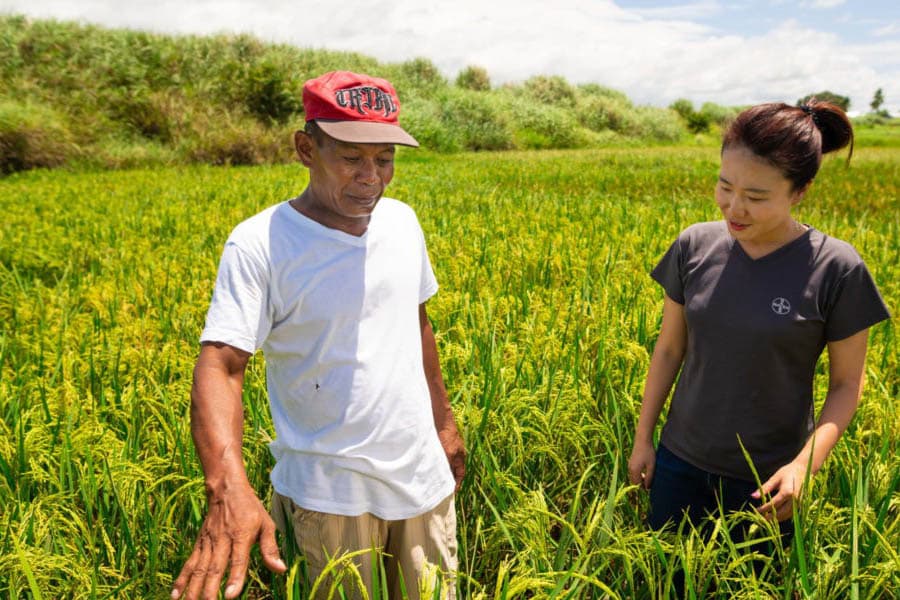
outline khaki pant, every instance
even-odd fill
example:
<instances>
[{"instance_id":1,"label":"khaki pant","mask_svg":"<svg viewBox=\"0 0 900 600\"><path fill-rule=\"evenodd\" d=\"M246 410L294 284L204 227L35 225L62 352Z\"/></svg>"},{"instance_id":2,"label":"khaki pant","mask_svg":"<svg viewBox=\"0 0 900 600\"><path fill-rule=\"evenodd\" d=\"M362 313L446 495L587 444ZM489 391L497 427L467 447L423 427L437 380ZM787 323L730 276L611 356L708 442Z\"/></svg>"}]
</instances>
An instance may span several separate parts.
<instances>
[{"instance_id":1,"label":"khaki pant","mask_svg":"<svg viewBox=\"0 0 900 600\"><path fill-rule=\"evenodd\" d=\"M457 567L456 518L453 494L431 511L406 520L386 521L368 513L351 517L306 510L296 505L289 497L273 492L272 515L279 530L286 535L290 523L298 550L305 556L310 585L320 579L315 598L327 598L335 577L340 577L346 594L358 598L359 580L373 597L373 555L385 557L383 563L374 563L376 576L380 574L383 565L391 600L402 598L398 565L409 600L420 600L420 587L428 593L421 598L432 598L430 590L443 584L442 599L455 600L455 574ZM349 559L356 566L360 580L347 570L341 575L342 561L332 561L345 553L354 553Z\"/></svg>"}]
</instances>

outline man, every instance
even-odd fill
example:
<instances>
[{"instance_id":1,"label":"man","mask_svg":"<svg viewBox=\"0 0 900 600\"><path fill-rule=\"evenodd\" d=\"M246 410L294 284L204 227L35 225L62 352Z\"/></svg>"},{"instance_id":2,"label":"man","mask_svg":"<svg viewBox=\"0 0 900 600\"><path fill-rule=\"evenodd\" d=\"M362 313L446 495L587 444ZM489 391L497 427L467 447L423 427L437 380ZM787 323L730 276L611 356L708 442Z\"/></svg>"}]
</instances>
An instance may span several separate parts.
<instances>
[{"instance_id":1,"label":"man","mask_svg":"<svg viewBox=\"0 0 900 600\"><path fill-rule=\"evenodd\" d=\"M452 415L425 306L437 289L420 226L411 208L382 195L393 176L395 145L419 146L398 124L399 103L394 88L385 80L347 72L332 72L307 82L302 90L307 129L295 133L295 149L309 173L309 184L301 195L264 211L235 227L224 249L194 375L191 411L192 434L204 472L209 508L195 547L174 584L171 598L216 598L226 568L229 572L224 597L236 598L243 588L250 548L258 540L264 564L275 573L286 571L275 542L275 523L249 484L241 458L243 374L251 354L261 347L266 357L268 390L276 438L269 447L277 461L271 475L275 521L290 520L297 543L306 558L311 579L320 574L331 556L376 547L384 549L392 596L399 598L399 570L410 598L418 598L417 579L429 563L451 574L456 568L456 529L453 497L464 475L465 451ZM371 552L360 552L357 559L364 582L371 586Z\"/></svg>"}]
</instances>

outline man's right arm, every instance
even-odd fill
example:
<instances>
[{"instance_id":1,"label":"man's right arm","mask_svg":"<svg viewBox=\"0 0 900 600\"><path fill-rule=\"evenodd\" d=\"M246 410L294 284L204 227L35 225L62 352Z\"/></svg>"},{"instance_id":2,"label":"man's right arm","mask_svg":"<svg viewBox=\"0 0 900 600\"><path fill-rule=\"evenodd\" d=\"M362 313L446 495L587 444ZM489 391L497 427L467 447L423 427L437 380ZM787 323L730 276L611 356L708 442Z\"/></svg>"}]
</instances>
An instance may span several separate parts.
<instances>
[{"instance_id":1,"label":"man's right arm","mask_svg":"<svg viewBox=\"0 0 900 600\"><path fill-rule=\"evenodd\" d=\"M264 563L271 571L282 572L287 569L278 554L274 523L250 484L243 464L242 453L243 416L242 397L243 377L251 354L228 345L217 343L204 343L195 367L191 399L191 427L193 440L204 472L208 511L192 553L173 585L171 597L193 600L197 598L213 599L217 597L226 568L230 571L225 592L225 598L237 598L243 587L252 545L258 541Z\"/></svg>"}]
</instances>

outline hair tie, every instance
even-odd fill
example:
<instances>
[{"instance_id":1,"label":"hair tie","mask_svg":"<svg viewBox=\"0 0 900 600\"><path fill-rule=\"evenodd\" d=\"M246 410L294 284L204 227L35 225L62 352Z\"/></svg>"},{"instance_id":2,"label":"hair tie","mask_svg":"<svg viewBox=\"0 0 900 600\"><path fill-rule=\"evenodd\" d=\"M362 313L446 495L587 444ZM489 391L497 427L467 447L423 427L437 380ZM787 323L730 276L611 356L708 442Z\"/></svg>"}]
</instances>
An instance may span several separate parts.
<instances>
[{"instance_id":1,"label":"hair tie","mask_svg":"<svg viewBox=\"0 0 900 600\"><path fill-rule=\"evenodd\" d=\"M814 108L808 105L804 104L804 105L800 106L801 110L807 115L811 117L813 121L818 127L819 121L814 109Z\"/></svg>"}]
</instances>

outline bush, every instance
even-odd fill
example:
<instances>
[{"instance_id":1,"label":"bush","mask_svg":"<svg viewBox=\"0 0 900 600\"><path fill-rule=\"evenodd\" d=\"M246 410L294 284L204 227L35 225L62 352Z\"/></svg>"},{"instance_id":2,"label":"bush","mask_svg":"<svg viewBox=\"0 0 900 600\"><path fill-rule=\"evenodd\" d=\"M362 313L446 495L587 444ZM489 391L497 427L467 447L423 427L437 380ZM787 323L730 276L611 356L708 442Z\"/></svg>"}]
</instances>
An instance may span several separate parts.
<instances>
[{"instance_id":1,"label":"bush","mask_svg":"<svg viewBox=\"0 0 900 600\"><path fill-rule=\"evenodd\" d=\"M455 132L458 132L462 147L467 150L502 150L514 147L514 140L508 117L499 105L496 99L468 90L448 89L439 100L444 124Z\"/></svg>"},{"instance_id":2,"label":"bush","mask_svg":"<svg viewBox=\"0 0 900 600\"><path fill-rule=\"evenodd\" d=\"M670 105L670 109L676 112L684 121L689 131L693 133L703 133L709 130L712 119L710 115L702 112L698 112L694 110L693 104L690 100L682 98L675 101Z\"/></svg>"},{"instance_id":3,"label":"bush","mask_svg":"<svg viewBox=\"0 0 900 600\"><path fill-rule=\"evenodd\" d=\"M487 91L491 89L491 85L489 76L487 72L484 68L476 66L468 66L460 71L456 78L455 85L461 88L476 91Z\"/></svg>"},{"instance_id":4,"label":"bush","mask_svg":"<svg viewBox=\"0 0 900 600\"><path fill-rule=\"evenodd\" d=\"M583 97L588 96L600 96L621 101L622 103L630 105L631 103L626 94L618 90L594 83L580 84L577 89L579 95Z\"/></svg>"},{"instance_id":5,"label":"bush","mask_svg":"<svg viewBox=\"0 0 900 600\"><path fill-rule=\"evenodd\" d=\"M294 114L302 111L302 84L300 91L294 90L286 69L270 61L266 60L255 65L250 69L246 83L246 106L248 111L265 123L274 123L283 124Z\"/></svg>"},{"instance_id":6,"label":"bush","mask_svg":"<svg viewBox=\"0 0 900 600\"><path fill-rule=\"evenodd\" d=\"M462 150L462 143L460 133L456 128L448 126L442 118L440 105L435 101L414 97L402 103L402 115L401 124L420 144L424 148L440 152L456 152Z\"/></svg>"},{"instance_id":7,"label":"bush","mask_svg":"<svg viewBox=\"0 0 900 600\"><path fill-rule=\"evenodd\" d=\"M633 119L630 124L628 134L654 141L667 142L677 141L686 133L679 116L673 111L668 109L646 106L634 108Z\"/></svg>"},{"instance_id":8,"label":"bush","mask_svg":"<svg viewBox=\"0 0 900 600\"><path fill-rule=\"evenodd\" d=\"M548 76L540 75L531 78L524 83L524 90L526 94L539 102L555 106L570 108L574 107L576 102L576 94L575 90L562 76Z\"/></svg>"},{"instance_id":9,"label":"bush","mask_svg":"<svg viewBox=\"0 0 900 600\"><path fill-rule=\"evenodd\" d=\"M658 141L676 141L684 135L685 131L677 113L672 110L647 106L635 107L623 93L591 84L579 88L581 95L576 111L579 122L593 132L612 131L622 135Z\"/></svg>"},{"instance_id":10,"label":"bush","mask_svg":"<svg viewBox=\"0 0 900 600\"><path fill-rule=\"evenodd\" d=\"M210 115L199 117L195 115L192 121L192 135L181 140L180 153L192 162L198 162L216 165L253 165L289 162L294 152L289 131L270 128L264 126L254 119L226 114Z\"/></svg>"},{"instance_id":11,"label":"bush","mask_svg":"<svg viewBox=\"0 0 900 600\"><path fill-rule=\"evenodd\" d=\"M395 70L395 74L382 75L391 81L400 96L401 104L405 98L413 95L425 98L434 98L442 90L448 86L447 82L433 63L426 58L416 58L400 64Z\"/></svg>"},{"instance_id":12,"label":"bush","mask_svg":"<svg viewBox=\"0 0 900 600\"><path fill-rule=\"evenodd\" d=\"M591 130L598 132L608 130L624 133L632 127L634 120L632 113L634 107L627 98L617 96L597 95L588 95L581 98L576 109L576 117L581 124Z\"/></svg>"},{"instance_id":13,"label":"bush","mask_svg":"<svg viewBox=\"0 0 900 600\"><path fill-rule=\"evenodd\" d=\"M111 118L115 121L126 124L128 128L143 137L166 142L171 141L173 124L169 115L179 112L177 107L180 102L163 93L151 91L143 87L134 88L115 88L105 97L104 102L109 106L108 111Z\"/></svg>"},{"instance_id":14,"label":"bush","mask_svg":"<svg viewBox=\"0 0 900 600\"><path fill-rule=\"evenodd\" d=\"M669 108L674 111L683 118L687 119L689 115L693 114L694 110L693 103L689 100L681 97L670 104Z\"/></svg>"},{"instance_id":15,"label":"bush","mask_svg":"<svg viewBox=\"0 0 900 600\"><path fill-rule=\"evenodd\" d=\"M515 131L516 147L532 149L557 148L571 148L586 144L584 136L580 135L578 123L570 112L551 105L537 104L526 98L516 97L510 99L508 111L512 118L512 126Z\"/></svg>"},{"instance_id":16,"label":"bush","mask_svg":"<svg viewBox=\"0 0 900 600\"><path fill-rule=\"evenodd\" d=\"M58 167L77 155L77 149L63 118L50 108L39 104L0 99L0 173L6 174L23 170L45 167Z\"/></svg>"},{"instance_id":17,"label":"bush","mask_svg":"<svg viewBox=\"0 0 900 600\"><path fill-rule=\"evenodd\" d=\"M710 122L722 127L726 125L736 117L741 110L735 107L728 107L709 102L705 102L700 109L701 114L706 115Z\"/></svg>"}]
</instances>

